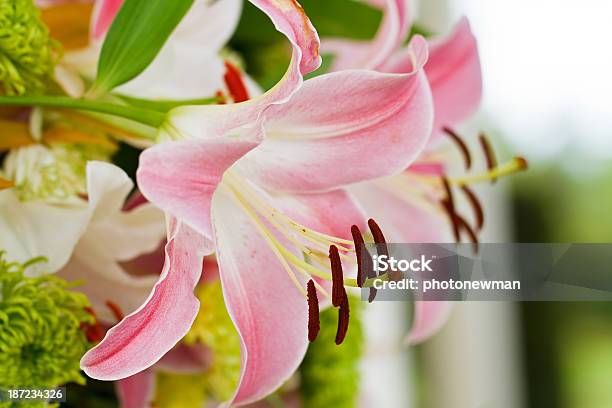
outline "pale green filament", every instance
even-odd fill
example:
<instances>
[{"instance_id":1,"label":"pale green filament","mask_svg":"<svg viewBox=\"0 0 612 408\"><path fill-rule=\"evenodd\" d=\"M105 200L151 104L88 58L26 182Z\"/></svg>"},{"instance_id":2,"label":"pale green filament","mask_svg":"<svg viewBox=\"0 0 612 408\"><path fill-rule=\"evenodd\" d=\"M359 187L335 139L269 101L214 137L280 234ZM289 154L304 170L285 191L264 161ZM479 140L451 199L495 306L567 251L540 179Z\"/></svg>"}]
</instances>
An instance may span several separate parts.
<instances>
[{"instance_id":1,"label":"pale green filament","mask_svg":"<svg viewBox=\"0 0 612 408\"><path fill-rule=\"evenodd\" d=\"M24 272L31 264L41 260L35 260L25 264L7 262L4 253L0 250L0 388L19 387L53 387L70 382L84 383L84 379L80 372L79 363L80 359L90 346L82 329L83 325L93 323L94 318L84 309L90 305L83 294L70 291L67 282L55 276L45 276L34 278L25 277Z\"/></svg>"},{"instance_id":2,"label":"pale green filament","mask_svg":"<svg viewBox=\"0 0 612 408\"><path fill-rule=\"evenodd\" d=\"M57 43L50 39L48 28L41 22L39 11L32 0L2 0L0 4L0 94L11 95L38 94L43 92L48 82L52 79L55 63L60 54Z\"/></svg>"}]
</instances>

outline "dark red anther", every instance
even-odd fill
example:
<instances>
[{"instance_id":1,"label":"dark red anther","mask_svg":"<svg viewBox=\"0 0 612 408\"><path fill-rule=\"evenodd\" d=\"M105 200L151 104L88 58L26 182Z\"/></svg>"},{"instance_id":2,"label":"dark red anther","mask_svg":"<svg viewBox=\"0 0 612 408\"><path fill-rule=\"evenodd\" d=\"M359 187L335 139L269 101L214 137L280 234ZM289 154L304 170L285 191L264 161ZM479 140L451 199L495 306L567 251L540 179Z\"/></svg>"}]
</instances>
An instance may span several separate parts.
<instances>
[{"instance_id":1,"label":"dark red anther","mask_svg":"<svg viewBox=\"0 0 612 408\"><path fill-rule=\"evenodd\" d=\"M242 74L239 69L229 62L225 61L226 72L224 76L224 80L230 94L235 103L238 103L246 101L250 98L246 87L244 83Z\"/></svg>"},{"instance_id":2,"label":"dark red anther","mask_svg":"<svg viewBox=\"0 0 612 408\"><path fill-rule=\"evenodd\" d=\"M342 301L340 305L338 317L338 324L337 331L335 339L335 344L340 345L344 340L348 331L350 314L348 299L346 292L345 291Z\"/></svg>"},{"instance_id":3,"label":"dark red anther","mask_svg":"<svg viewBox=\"0 0 612 408\"><path fill-rule=\"evenodd\" d=\"M473 209L476 221L476 229L481 230L484 225L484 212L480 201L475 193L468 187L464 185L460 187L466 196Z\"/></svg>"},{"instance_id":4,"label":"dark red anther","mask_svg":"<svg viewBox=\"0 0 612 408\"><path fill-rule=\"evenodd\" d=\"M488 170L490 171L494 169L497 165L497 160L493 149L487 137L483 132L479 136L479 141L484 152L486 160ZM493 177L491 179L492 183L496 182L497 178Z\"/></svg>"},{"instance_id":5,"label":"dark red anther","mask_svg":"<svg viewBox=\"0 0 612 408\"><path fill-rule=\"evenodd\" d=\"M456 218L456 214L454 201L453 194L449 181L445 176L441 180L446 194L446 198L441 201L442 207L446 210L452 225L454 237L456 242L460 242L460 233L458 224Z\"/></svg>"},{"instance_id":6,"label":"dark red anther","mask_svg":"<svg viewBox=\"0 0 612 408\"><path fill-rule=\"evenodd\" d=\"M478 253L479 245L479 241L477 235L464 218L459 215L456 215L457 222L460 227L464 230L465 230L468 235L474 246L474 253L476 254Z\"/></svg>"},{"instance_id":7,"label":"dark red anther","mask_svg":"<svg viewBox=\"0 0 612 408\"><path fill-rule=\"evenodd\" d=\"M454 209L447 199L442 199L440 203L447 214L452 227L453 233L454 238L456 243L459 243L461 239L460 236L460 227L457 221L456 213L455 213Z\"/></svg>"},{"instance_id":8,"label":"dark red anther","mask_svg":"<svg viewBox=\"0 0 612 408\"><path fill-rule=\"evenodd\" d=\"M331 245L329 249L329 254L332 276L332 303L334 307L339 307L345 294L342 265L338 249L335 245Z\"/></svg>"},{"instance_id":9,"label":"dark red anther","mask_svg":"<svg viewBox=\"0 0 612 408\"><path fill-rule=\"evenodd\" d=\"M365 243L362 235L357 225L353 225L351 228L351 233L353 238L357 261L358 268L357 275L357 283L358 287L362 287L366 279L372 273L369 271L373 270L370 255L365 247Z\"/></svg>"},{"instance_id":10,"label":"dark red anther","mask_svg":"<svg viewBox=\"0 0 612 408\"><path fill-rule=\"evenodd\" d=\"M373 237L376 244L378 255L384 255L388 256L389 255L387 246L386 241L381 229L377 223L372 219L368 219L368 225Z\"/></svg>"},{"instance_id":11,"label":"dark red anther","mask_svg":"<svg viewBox=\"0 0 612 408\"><path fill-rule=\"evenodd\" d=\"M110 310L113 314L117 322L123 320L124 316L123 312L117 304L111 301L106 301L105 303L106 305Z\"/></svg>"},{"instance_id":12,"label":"dark red anther","mask_svg":"<svg viewBox=\"0 0 612 408\"><path fill-rule=\"evenodd\" d=\"M460 136L452 129L448 127L444 127L443 130L456 144L459 148L464 158L466 171L471 168L472 159L469 150L467 146Z\"/></svg>"},{"instance_id":13,"label":"dark red anther","mask_svg":"<svg viewBox=\"0 0 612 408\"><path fill-rule=\"evenodd\" d=\"M313 280L309 280L307 284L308 315L308 338L310 342L314 342L320 330L319 305L318 299L314 282Z\"/></svg>"}]
</instances>

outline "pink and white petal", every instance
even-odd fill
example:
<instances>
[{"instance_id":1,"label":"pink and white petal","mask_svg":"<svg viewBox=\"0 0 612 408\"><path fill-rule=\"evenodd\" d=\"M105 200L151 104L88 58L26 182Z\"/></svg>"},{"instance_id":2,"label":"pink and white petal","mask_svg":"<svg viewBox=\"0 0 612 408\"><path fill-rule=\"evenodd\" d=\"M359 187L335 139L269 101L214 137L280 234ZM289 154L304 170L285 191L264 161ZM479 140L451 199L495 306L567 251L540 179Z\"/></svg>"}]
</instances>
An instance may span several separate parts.
<instances>
[{"instance_id":1,"label":"pink and white petal","mask_svg":"<svg viewBox=\"0 0 612 408\"><path fill-rule=\"evenodd\" d=\"M430 41L430 59L425 69L433 94L435 110L435 118L434 129L438 132L445 126L452 126L465 120L475 113L480 103L482 95L482 78L481 67L476 39L472 32L467 18L462 18L448 37Z\"/></svg>"},{"instance_id":2,"label":"pink and white petal","mask_svg":"<svg viewBox=\"0 0 612 408\"><path fill-rule=\"evenodd\" d=\"M203 258L206 253L201 249L206 247L206 242L199 234L187 226L172 222L176 225L169 227L172 232L166 247L166 257L163 271L147 301L137 310L123 319L120 323L109 330L102 342L85 354L81 361L81 367L89 377L103 380L115 380L128 377L146 369L163 357L189 330L199 310L199 302L193 292L200 278Z\"/></svg>"},{"instance_id":3,"label":"pink and white petal","mask_svg":"<svg viewBox=\"0 0 612 408\"><path fill-rule=\"evenodd\" d=\"M372 69L376 70L389 59L393 53L403 42L408 34L409 24L407 0L385 0L384 5L383 18L375 38L369 42L339 39L324 39L322 45L322 52L334 54L332 70L336 71L353 68Z\"/></svg>"},{"instance_id":4,"label":"pink and white petal","mask_svg":"<svg viewBox=\"0 0 612 408\"><path fill-rule=\"evenodd\" d=\"M146 370L139 373L116 382L115 386L119 403L121 408L147 408L151 407L151 403L154 396L155 380L155 374L150 370Z\"/></svg>"},{"instance_id":5,"label":"pink and white petal","mask_svg":"<svg viewBox=\"0 0 612 408\"><path fill-rule=\"evenodd\" d=\"M211 203L213 195L226 170L237 160L247 152L257 146L257 142L237 140L230 138L218 138L214 139L188 140L166 142L149 148L141 154L137 177L140 190L149 201L187 224L204 236L210 247L213 243L211 221Z\"/></svg>"},{"instance_id":6,"label":"pink and white petal","mask_svg":"<svg viewBox=\"0 0 612 408\"><path fill-rule=\"evenodd\" d=\"M388 241L398 243L438 243L453 242L451 227L444 213L438 210L413 191L401 191L394 186L392 177L378 181L362 183L352 186L348 190L369 217L375 219L384 232Z\"/></svg>"},{"instance_id":7,"label":"pink and white petal","mask_svg":"<svg viewBox=\"0 0 612 408\"><path fill-rule=\"evenodd\" d=\"M294 220L305 226L322 233L348 240L352 240L351 227L356 224L363 231L366 227L366 216L364 212L350 195L346 191L340 189L332 191L308 194L280 194L273 197L275 207Z\"/></svg>"},{"instance_id":8,"label":"pink and white petal","mask_svg":"<svg viewBox=\"0 0 612 408\"><path fill-rule=\"evenodd\" d=\"M413 324L405 340L406 343L412 345L422 342L428 339L442 328L450 316L453 306L453 302L443 301L416 301L414 307L414 317Z\"/></svg>"},{"instance_id":9,"label":"pink and white petal","mask_svg":"<svg viewBox=\"0 0 612 408\"><path fill-rule=\"evenodd\" d=\"M364 208L367 214L376 220L383 230L388 241L396 243L437 243L452 242L451 231L444 214L434 212L418 206L416 201L412 202L408 201L407 194L389 189L389 185L383 182L364 183L350 188L350 192ZM443 301L415 301L415 308L413 325L405 341L412 344L423 341L435 333L446 321L452 308L452 303Z\"/></svg>"},{"instance_id":10,"label":"pink and white petal","mask_svg":"<svg viewBox=\"0 0 612 408\"><path fill-rule=\"evenodd\" d=\"M323 75L307 81L288 103L270 108L266 113L266 137L260 146L249 153L236 164L239 169L258 184L271 189L294 192L324 191L345 185L396 173L404 169L417 157L428 141L433 120L433 107L430 90L424 74L420 68L425 63L427 56L425 40L419 36L411 42L417 69L408 74L385 74L366 70L344 71Z\"/></svg>"},{"instance_id":11,"label":"pink and white petal","mask_svg":"<svg viewBox=\"0 0 612 408\"><path fill-rule=\"evenodd\" d=\"M92 40L99 41L103 39L111 25L116 15L123 4L124 0L95 0L94 9L93 9L90 33Z\"/></svg>"},{"instance_id":12,"label":"pink and white petal","mask_svg":"<svg viewBox=\"0 0 612 408\"><path fill-rule=\"evenodd\" d=\"M227 405L241 405L255 401L271 393L290 377L300 364L307 347L307 305L306 300L292 281L250 218L232 196L220 189L215 195L213 213L217 242L220 276L226 306L241 339L241 359L242 363L240 381L233 399ZM301 275L296 278L305 286Z\"/></svg>"},{"instance_id":13,"label":"pink and white petal","mask_svg":"<svg viewBox=\"0 0 612 408\"><path fill-rule=\"evenodd\" d=\"M156 369L168 372L188 374L191 373L201 373L210 365L212 358L210 349L200 345L187 345L183 343L179 343L159 360L155 366Z\"/></svg>"},{"instance_id":14,"label":"pink and white petal","mask_svg":"<svg viewBox=\"0 0 612 408\"><path fill-rule=\"evenodd\" d=\"M286 102L302 85L304 75L320 67L321 59L319 52L319 39L316 31L300 5L294 0L252 0L250 1L270 17L277 30L287 37L293 48L291 63L282 79L275 86L265 93L248 101L231 105L185 106L174 109L169 114L169 120L173 127L187 137L198 138L213 138L226 135L234 129L251 126L262 118L262 114L269 106Z\"/></svg>"},{"instance_id":15,"label":"pink and white petal","mask_svg":"<svg viewBox=\"0 0 612 408\"><path fill-rule=\"evenodd\" d=\"M438 38L430 41L430 57L425 69L433 94L435 111L434 138L440 137L442 127L455 125L466 119L475 112L480 102L482 94L482 79L481 68L476 40L471 31L470 24L466 18L462 18L449 36ZM407 50L403 50L395 55L389 62L382 67L382 71L397 73L412 71L412 62Z\"/></svg>"},{"instance_id":16,"label":"pink and white petal","mask_svg":"<svg viewBox=\"0 0 612 408\"><path fill-rule=\"evenodd\" d=\"M304 10L296 0L250 0L250 2L268 15L274 24L277 30L286 36L294 47L294 51L299 51L298 59L300 74L305 75L317 69L321 63L321 58L319 54L320 41L316 30L310 21Z\"/></svg>"}]
</instances>

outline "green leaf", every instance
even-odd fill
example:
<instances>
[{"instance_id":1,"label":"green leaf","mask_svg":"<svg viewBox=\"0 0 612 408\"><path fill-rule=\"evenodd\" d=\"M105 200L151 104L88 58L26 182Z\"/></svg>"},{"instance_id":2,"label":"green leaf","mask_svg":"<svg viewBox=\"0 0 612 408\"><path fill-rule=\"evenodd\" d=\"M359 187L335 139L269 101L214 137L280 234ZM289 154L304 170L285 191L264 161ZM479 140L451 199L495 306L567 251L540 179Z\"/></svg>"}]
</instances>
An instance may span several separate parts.
<instances>
[{"instance_id":1,"label":"green leaf","mask_svg":"<svg viewBox=\"0 0 612 408\"><path fill-rule=\"evenodd\" d=\"M126 0L110 27L103 45L98 66L98 73L94 86L95 92L106 92L136 77L151 63L176 27L192 5L195 0Z\"/></svg>"}]
</instances>

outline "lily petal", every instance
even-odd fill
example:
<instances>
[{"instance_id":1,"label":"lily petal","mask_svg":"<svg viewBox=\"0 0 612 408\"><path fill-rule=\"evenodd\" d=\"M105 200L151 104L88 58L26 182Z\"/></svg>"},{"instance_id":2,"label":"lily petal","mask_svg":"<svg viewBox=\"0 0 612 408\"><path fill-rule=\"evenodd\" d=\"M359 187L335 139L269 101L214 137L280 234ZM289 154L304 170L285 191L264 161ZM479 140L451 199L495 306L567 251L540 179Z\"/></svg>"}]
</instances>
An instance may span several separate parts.
<instances>
[{"instance_id":1,"label":"lily petal","mask_svg":"<svg viewBox=\"0 0 612 408\"><path fill-rule=\"evenodd\" d=\"M123 4L124 0L96 0L93 9L90 34L93 40L101 40L106 34L119 10Z\"/></svg>"},{"instance_id":2,"label":"lily petal","mask_svg":"<svg viewBox=\"0 0 612 408\"><path fill-rule=\"evenodd\" d=\"M151 202L184 222L200 233L207 241L207 247L212 248L213 240L211 222L211 203L213 195L225 171L247 152L257 146L256 142L238 140L230 138L217 138L212 139L173 141L160 144L148 149L141 154L139 168L137 172L138 184L143 195Z\"/></svg>"},{"instance_id":3,"label":"lily petal","mask_svg":"<svg viewBox=\"0 0 612 408\"><path fill-rule=\"evenodd\" d=\"M170 123L184 135L188 137L199 138L212 138L226 135L232 130L246 126L251 126L262 118L262 112L272 105L285 103L296 91L302 84L304 75L318 68L322 62L319 53L319 39L316 31L300 5L294 0L252 0L250 1L270 17L277 30L287 37L293 48L291 63L282 79L272 89L261 95L248 101L231 105L185 106L174 109L169 113Z\"/></svg>"},{"instance_id":4,"label":"lily petal","mask_svg":"<svg viewBox=\"0 0 612 408\"><path fill-rule=\"evenodd\" d=\"M86 294L99 318L108 322L114 322L116 318L106 302L112 302L124 313L129 313L135 310L145 301L156 282L163 265L163 261L154 263L144 270L139 270L137 275L132 275L118 262L139 259L143 255L152 253L159 247L165 235L166 228L163 212L149 204L144 204L128 212L123 212L119 207L115 213L104 216L93 216L87 229L79 241L68 264L59 271L59 275L69 280L81 280L85 282L78 289ZM127 179L127 184L132 185L131 180Z\"/></svg>"},{"instance_id":5,"label":"lily petal","mask_svg":"<svg viewBox=\"0 0 612 408\"><path fill-rule=\"evenodd\" d=\"M413 325L408 335L405 340L406 344L414 345L426 340L434 334L445 324L449 317L453 307L453 303L445 301L416 301L415 304Z\"/></svg>"},{"instance_id":6,"label":"lily petal","mask_svg":"<svg viewBox=\"0 0 612 408\"><path fill-rule=\"evenodd\" d=\"M374 2L379 6L384 2L384 12L382 22L374 39L368 42L339 39L324 39L322 46L323 53L332 53L335 57L331 68L335 71L354 68L371 69L377 70L393 53L402 43L408 34L409 24L407 0L384 0Z\"/></svg>"},{"instance_id":7,"label":"lily petal","mask_svg":"<svg viewBox=\"0 0 612 408\"><path fill-rule=\"evenodd\" d=\"M272 189L297 192L306 192L328 190L352 183L393 174L404 169L417 157L428 141L433 120L433 109L430 90L422 69L427 59L426 41L417 35L409 45L412 52L415 69L408 74L385 74L372 71L343 71L320 76L305 82L302 88L285 104L271 107L266 113L266 137L260 146L248 154L236 164L242 172L258 184Z\"/></svg>"},{"instance_id":8,"label":"lily petal","mask_svg":"<svg viewBox=\"0 0 612 408\"><path fill-rule=\"evenodd\" d=\"M162 357L154 367L167 372L188 374L191 373L200 373L206 369L210 364L212 360L211 350L201 345L187 345L179 342L175 347Z\"/></svg>"},{"instance_id":9,"label":"lily petal","mask_svg":"<svg viewBox=\"0 0 612 408\"><path fill-rule=\"evenodd\" d=\"M305 194L278 195L274 197L274 203L277 208L294 220L307 227L320 232L343 239L352 240L351 227L356 224L361 230L365 229L366 216L361 208L346 191L338 189L328 192Z\"/></svg>"},{"instance_id":10,"label":"lily petal","mask_svg":"<svg viewBox=\"0 0 612 408\"><path fill-rule=\"evenodd\" d=\"M479 105L482 94L482 75L476 39L472 32L467 18L462 18L455 27L450 35L438 38L430 41L430 57L425 69L433 94L435 110L434 138L441 134L441 129L445 126L452 126L466 119L474 113ZM386 72L401 73L411 69L411 62L406 51L402 51L395 56L382 69Z\"/></svg>"},{"instance_id":11,"label":"lily petal","mask_svg":"<svg viewBox=\"0 0 612 408\"><path fill-rule=\"evenodd\" d=\"M276 389L293 374L304 356L307 346L307 306L306 301L261 236L253 222L234 199L221 189L215 196L213 207L213 216L215 224L221 281L227 309L241 338L242 366L239 385L231 404L241 405L258 400Z\"/></svg>"},{"instance_id":12,"label":"lily petal","mask_svg":"<svg viewBox=\"0 0 612 408\"><path fill-rule=\"evenodd\" d=\"M201 250L205 245L201 236L186 225L175 223L172 219L171 233L166 248L166 257L163 271L149 298L139 309L126 317L118 324L109 330L102 342L85 354L81 361L81 367L89 377L104 380L116 380L133 375L151 366L172 348L188 331L199 310L199 302L193 292L201 274L201 268L204 254Z\"/></svg>"},{"instance_id":13,"label":"lily petal","mask_svg":"<svg viewBox=\"0 0 612 408\"><path fill-rule=\"evenodd\" d=\"M121 408L147 408L151 406L151 401L154 395L155 379L155 374L150 370L146 370L139 373L121 380L115 383L117 394Z\"/></svg>"},{"instance_id":14,"label":"lily petal","mask_svg":"<svg viewBox=\"0 0 612 408\"><path fill-rule=\"evenodd\" d=\"M391 179L385 179L381 181L368 182L349 187L349 192L363 208L368 216L375 219L385 233L390 242L403 243L427 243L452 242L451 230L445 214L436 212L434 208L421 206L416 195L412 196L412 191L407 194L393 189L392 185L387 182ZM409 194L412 201L405 199Z\"/></svg>"},{"instance_id":15,"label":"lily petal","mask_svg":"<svg viewBox=\"0 0 612 408\"><path fill-rule=\"evenodd\" d=\"M40 267L46 273L52 273L64 266L69 259L75 246L85 231L94 213L104 213L115 204L127 196L126 185L129 191L130 181L121 169L111 164L99 162L90 162L87 166L87 174L88 202L63 206L58 206L37 201L21 202L12 190L0 191L0 228L3 232L0 236L0 247L6 251L9 259L24 262L34 257L43 256L49 261ZM58 231L62 232L59 240Z\"/></svg>"}]
</instances>

